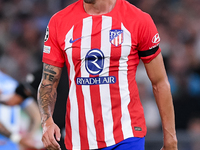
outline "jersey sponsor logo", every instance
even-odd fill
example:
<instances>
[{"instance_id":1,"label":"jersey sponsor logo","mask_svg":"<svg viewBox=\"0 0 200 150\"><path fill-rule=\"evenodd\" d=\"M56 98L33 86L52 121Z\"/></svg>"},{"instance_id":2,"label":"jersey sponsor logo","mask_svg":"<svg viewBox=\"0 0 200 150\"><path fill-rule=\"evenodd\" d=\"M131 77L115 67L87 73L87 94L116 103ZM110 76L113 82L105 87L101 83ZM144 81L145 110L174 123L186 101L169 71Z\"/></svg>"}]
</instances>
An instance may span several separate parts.
<instances>
[{"instance_id":1,"label":"jersey sponsor logo","mask_svg":"<svg viewBox=\"0 0 200 150\"><path fill-rule=\"evenodd\" d=\"M86 54L85 59L85 68L89 74L94 75L99 75L102 71L104 67L104 55L102 51L98 49L92 49ZM116 83L116 77L114 76L102 76L100 77L80 77L76 78L76 81L77 85L89 85L106 84L112 84Z\"/></svg>"},{"instance_id":2,"label":"jersey sponsor logo","mask_svg":"<svg viewBox=\"0 0 200 150\"><path fill-rule=\"evenodd\" d=\"M107 76L103 77L99 77L87 78L81 77L83 78L78 78L76 79L77 85L90 85L105 84L112 84L116 83L116 77L114 76Z\"/></svg>"},{"instance_id":3,"label":"jersey sponsor logo","mask_svg":"<svg viewBox=\"0 0 200 150\"><path fill-rule=\"evenodd\" d=\"M114 30L110 30L110 43L117 47L118 46L120 46L123 42L123 30L115 29Z\"/></svg>"},{"instance_id":4,"label":"jersey sponsor logo","mask_svg":"<svg viewBox=\"0 0 200 150\"><path fill-rule=\"evenodd\" d=\"M71 38L69 42L72 43L73 43L81 39L83 37L80 37L74 40Z\"/></svg>"},{"instance_id":5,"label":"jersey sponsor logo","mask_svg":"<svg viewBox=\"0 0 200 150\"><path fill-rule=\"evenodd\" d=\"M49 27L47 25L45 37L44 40L45 43L48 39L49 37Z\"/></svg>"},{"instance_id":6,"label":"jersey sponsor logo","mask_svg":"<svg viewBox=\"0 0 200 150\"><path fill-rule=\"evenodd\" d=\"M50 52L51 47L49 46L44 45L43 52L49 54Z\"/></svg>"},{"instance_id":7,"label":"jersey sponsor logo","mask_svg":"<svg viewBox=\"0 0 200 150\"><path fill-rule=\"evenodd\" d=\"M101 73L103 69L104 65L104 55L101 50L97 49L93 49L91 50L86 54L85 61L85 67L88 73L92 75L97 75Z\"/></svg>"},{"instance_id":8,"label":"jersey sponsor logo","mask_svg":"<svg viewBox=\"0 0 200 150\"><path fill-rule=\"evenodd\" d=\"M160 38L158 33L153 37L152 42L152 43L156 43L160 42Z\"/></svg>"}]
</instances>

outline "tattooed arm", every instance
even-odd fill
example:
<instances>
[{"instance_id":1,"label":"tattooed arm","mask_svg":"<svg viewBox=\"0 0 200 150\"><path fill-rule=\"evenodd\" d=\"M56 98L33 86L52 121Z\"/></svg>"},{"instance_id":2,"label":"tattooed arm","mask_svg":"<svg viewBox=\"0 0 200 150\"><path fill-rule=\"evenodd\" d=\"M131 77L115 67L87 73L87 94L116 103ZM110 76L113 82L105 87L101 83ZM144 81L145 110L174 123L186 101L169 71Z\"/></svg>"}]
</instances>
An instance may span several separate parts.
<instances>
[{"instance_id":1,"label":"tattooed arm","mask_svg":"<svg viewBox=\"0 0 200 150\"><path fill-rule=\"evenodd\" d=\"M42 139L44 146L48 149L58 150L61 148L60 147L57 141L61 140L60 139L60 130L56 124L54 122L52 117L56 100L57 94L57 88L60 78L62 70L61 68L50 65L44 63L43 69L43 73L41 82L39 86L38 93L38 101L41 117L41 121L43 129L43 135ZM56 140L54 137L55 134Z\"/></svg>"}]
</instances>

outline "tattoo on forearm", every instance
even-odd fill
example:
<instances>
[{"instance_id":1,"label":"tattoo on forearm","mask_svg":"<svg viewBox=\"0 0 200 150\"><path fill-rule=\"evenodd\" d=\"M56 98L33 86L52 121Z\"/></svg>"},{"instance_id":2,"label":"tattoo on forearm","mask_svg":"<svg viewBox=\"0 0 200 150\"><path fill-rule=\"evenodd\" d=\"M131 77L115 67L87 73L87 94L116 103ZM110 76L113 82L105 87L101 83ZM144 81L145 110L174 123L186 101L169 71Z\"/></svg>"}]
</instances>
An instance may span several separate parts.
<instances>
[{"instance_id":1,"label":"tattoo on forearm","mask_svg":"<svg viewBox=\"0 0 200 150\"><path fill-rule=\"evenodd\" d=\"M61 68L56 67L45 64L44 65L44 69L43 78L39 88L38 95L39 93L38 102L40 111L42 119L42 124L44 124L47 119L52 116L52 115L54 108L56 100L57 94L56 88L58 84L60 77L61 72Z\"/></svg>"},{"instance_id":2,"label":"tattoo on forearm","mask_svg":"<svg viewBox=\"0 0 200 150\"><path fill-rule=\"evenodd\" d=\"M54 72L53 69L55 67L47 64L44 64L44 71L54 74L56 74L55 70Z\"/></svg>"},{"instance_id":3,"label":"tattoo on forearm","mask_svg":"<svg viewBox=\"0 0 200 150\"><path fill-rule=\"evenodd\" d=\"M54 77L54 76L50 74L44 73L44 78L50 80L48 81L53 81Z\"/></svg>"}]
</instances>

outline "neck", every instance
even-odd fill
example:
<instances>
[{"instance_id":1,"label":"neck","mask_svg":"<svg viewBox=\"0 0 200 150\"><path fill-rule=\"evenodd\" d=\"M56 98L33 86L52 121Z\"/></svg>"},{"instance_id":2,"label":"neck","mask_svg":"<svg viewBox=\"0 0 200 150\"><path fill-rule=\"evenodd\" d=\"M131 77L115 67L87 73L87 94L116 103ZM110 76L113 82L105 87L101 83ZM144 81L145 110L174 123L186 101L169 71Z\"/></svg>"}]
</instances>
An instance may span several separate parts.
<instances>
[{"instance_id":1,"label":"neck","mask_svg":"<svg viewBox=\"0 0 200 150\"><path fill-rule=\"evenodd\" d=\"M87 13L91 15L99 15L109 13L114 8L116 1L117 0L84 0L83 5L86 12Z\"/></svg>"}]
</instances>

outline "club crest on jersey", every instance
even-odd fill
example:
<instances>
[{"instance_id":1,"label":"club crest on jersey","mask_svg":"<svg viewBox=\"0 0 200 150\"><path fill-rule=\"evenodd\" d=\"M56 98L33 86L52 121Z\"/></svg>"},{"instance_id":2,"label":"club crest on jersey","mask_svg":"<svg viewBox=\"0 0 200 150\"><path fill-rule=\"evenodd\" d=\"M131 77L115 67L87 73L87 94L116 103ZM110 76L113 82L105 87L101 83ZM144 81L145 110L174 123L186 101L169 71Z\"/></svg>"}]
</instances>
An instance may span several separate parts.
<instances>
[{"instance_id":1,"label":"club crest on jersey","mask_svg":"<svg viewBox=\"0 0 200 150\"><path fill-rule=\"evenodd\" d=\"M114 30L110 30L110 43L117 47L118 46L120 46L123 42L123 30L115 29Z\"/></svg>"}]
</instances>

